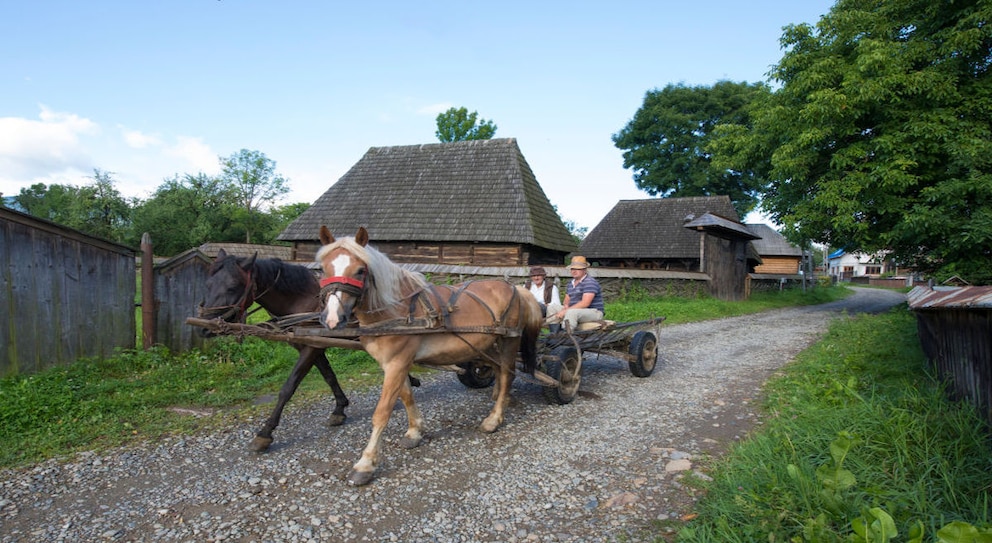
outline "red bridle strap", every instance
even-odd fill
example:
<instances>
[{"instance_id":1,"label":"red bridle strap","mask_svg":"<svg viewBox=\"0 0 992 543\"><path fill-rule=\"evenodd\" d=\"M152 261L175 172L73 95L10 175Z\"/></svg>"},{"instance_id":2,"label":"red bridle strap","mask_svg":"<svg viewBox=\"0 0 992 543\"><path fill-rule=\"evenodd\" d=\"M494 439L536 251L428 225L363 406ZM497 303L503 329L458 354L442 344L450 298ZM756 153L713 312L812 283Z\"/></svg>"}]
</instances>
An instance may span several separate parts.
<instances>
[{"instance_id":1,"label":"red bridle strap","mask_svg":"<svg viewBox=\"0 0 992 543\"><path fill-rule=\"evenodd\" d=\"M334 284L343 284L362 289L364 288L364 282L354 278L343 276L334 276L320 279L319 283L322 288Z\"/></svg>"}]
</instances>

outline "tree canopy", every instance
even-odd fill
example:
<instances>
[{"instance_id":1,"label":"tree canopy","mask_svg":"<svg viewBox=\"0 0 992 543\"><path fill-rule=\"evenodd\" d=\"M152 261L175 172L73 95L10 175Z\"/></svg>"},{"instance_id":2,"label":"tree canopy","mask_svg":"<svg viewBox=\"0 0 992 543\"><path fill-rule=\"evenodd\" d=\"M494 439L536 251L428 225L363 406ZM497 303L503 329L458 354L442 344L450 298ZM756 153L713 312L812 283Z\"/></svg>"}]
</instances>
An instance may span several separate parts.
<instances>
[{"instance_id":1,"label":"tree canopy","mask_svg":"<svg viewBox=\"0 0 992 543\"><path fill-rule=\"evenodd\" d=\"M453 107L437 116L436 121L437 125L436 136L440 141L446 143L451 142L473 140L485 140L492 139L495 135L497 127L492 121L478 118L478 113L474 111L470 113L465 107L457 108Z\"/></svg>"},{"instance_id":2,"label":"tree canopy","mask_svg":"<svg viewBox=\"0 0 992 543\"><path fill-rule=\"evenodd\" d=\"M176 175L165 180L147 200L122 198L110 173L96 169L91 183L81 186L66 184L34 184L13 197L13 206L33 215L109 240L138 247L144 232L151 234L155 254L164 256L176 254L208 242L236 242L273 243L283 229L309 207L310 203L297 203L280 206L273 205L276 199L288 191L283 178L275 174L275 164L259 152L244 150L220 161L225 167L224 175L215 178L202 173Z\"/></svg>"},{"instance_id":3,"label":"tree canopy","mask_svg":"<svg viewBox=\"0 0 992 543\"><path fill-rule=\"evenodd\" d=\"M728 195L737 211L742 217L755 208L764 180L758 171L750 168L734 169L717 167L713 162L711 148L715 128L722 124L750 127L750 105L769 93L768 87L761 83L721 81L712 86L688 86L671 84L662 89L647 92L643 104L628 124L612 138L615 146L623 151L624 167L633 169L636 186L651 195L676 197Z\"/></svg>"},{"instance_id":4,"label":"tree canopy","mask_svg":"<svg viewBox=\"0 0 992 543\"><path fill-rule=\"evenodd\" d=\"M131 202L124 198L114 186L113 173L95 169L91 183L83 186L56 184L48 185L38 183L23 189L14 198L14 202L28 213L96 236L115 241L122 240L129 225Z\"/></svg>"},{"instance_id":5,"label":"tree canopy","mask_svg":"<svg viewBox=\"0 0 992 543\"><path fill-rule=\"evenodd\" d=\"M286 179L275 173L276 163L266 157L262 152L243 149L227 158L221 158L222 171L221 179L230 190L238 206L238 210L235 214L236 220L244 227L246 243L251 243L252 233L260 231L266 227L267 217L261 212L263 207L273 205L277 199L289 192Z\"/></svg>"},{"instance_id":6,"label":"tree canopy","mask_svg":"<svg viewBox=\"0 0 992 543\"><path fill-rule=\"evenodd\" d=\"M889 250L898 261L941 276L957 274L973 282L992 282L992 82L989 71L992 60L992 2L973 0L935 3L928 0L841 0L814 27L804 24L787 27L781 42L787 51L771 74L782 86L755 110L750 131L728 130L724 148L736 150L727 162L743 169L757 156L770 156L769 188L763 195L763 207L794 240L812 240L851 250Z\"/></svg>"}]
</instances>

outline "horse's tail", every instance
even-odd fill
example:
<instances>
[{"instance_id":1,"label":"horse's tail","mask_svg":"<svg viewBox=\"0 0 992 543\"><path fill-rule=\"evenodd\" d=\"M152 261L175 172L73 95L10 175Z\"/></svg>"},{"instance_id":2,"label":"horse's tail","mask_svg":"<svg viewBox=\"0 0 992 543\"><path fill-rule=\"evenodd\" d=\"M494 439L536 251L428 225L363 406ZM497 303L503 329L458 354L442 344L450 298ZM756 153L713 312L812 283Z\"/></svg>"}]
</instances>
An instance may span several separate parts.
<instances>
[{"instance_id":1,"label":"horse's tail","mask_svg":"<svg viewBox=\"0 0 992 543\"><path fill-rule=\"evenodd\" d=\"M530 292L522 287L517 286L517 296L521 303L521 338L519 350L526 372L532 374L537 366L538 340L543 323L540 305Z\"/></svg>"}]
</instances>

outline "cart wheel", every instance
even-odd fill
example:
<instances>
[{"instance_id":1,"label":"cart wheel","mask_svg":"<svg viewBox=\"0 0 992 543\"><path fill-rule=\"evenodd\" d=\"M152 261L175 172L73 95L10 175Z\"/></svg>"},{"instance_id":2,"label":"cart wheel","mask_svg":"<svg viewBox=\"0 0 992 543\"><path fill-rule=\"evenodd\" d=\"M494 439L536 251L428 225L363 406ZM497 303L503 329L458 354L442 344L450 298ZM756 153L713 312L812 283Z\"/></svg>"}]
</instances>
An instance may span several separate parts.
<instances>
[{"instance_id":1,"label":"cart wheel","mask_svg":"<svg viewBox=\"0 0 992 543\"><path fill-rule=\"evenodd\" d=\"M629 368L632 374L637 377L647 377L651 375L655 369L658 354L657 349L657 339L654 333L649 331L638 331L633 336L629 348L629 353L636 358L629 361Z\"/></svg>"},{"instance_id":2,"label":"cart wheel","mask_svg":"<svg viewBox=\"0 0 992 543\"><path fill-rule=\"evenodd\" d=\"M575 399L580 385L580 355L574 347L562 346L553 350L549 359L545 360L545 373L559 382L559 387L544 386L544 396L549 403L563 405L570 403Z\"/></svg>"},{"instance_id":3,"label":"cart wheel","mask_svg":"<svg viewBox=\"0 0 992 543\"><path fill-rule=\"evenodd\" d=\"M493 385L496 378L494 368L477 360L466 362L457 365L467 371L456 374L459 381L466 387L478 389L485 388Z\"/></svg>"}]
</instances>

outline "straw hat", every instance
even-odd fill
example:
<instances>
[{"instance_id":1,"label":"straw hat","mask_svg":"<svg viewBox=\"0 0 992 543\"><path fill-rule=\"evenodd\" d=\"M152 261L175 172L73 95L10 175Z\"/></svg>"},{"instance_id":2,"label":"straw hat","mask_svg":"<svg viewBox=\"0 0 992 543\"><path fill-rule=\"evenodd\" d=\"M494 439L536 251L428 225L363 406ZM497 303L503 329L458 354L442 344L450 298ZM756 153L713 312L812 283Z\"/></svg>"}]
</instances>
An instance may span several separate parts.
<instances>
[{"instance_id":1,"label":"straw hat","mask_svg":"<svg viewBox=\"0 0 992 543\"><path fill-rule=\"evenodd\" d=\"M532 276L547 276L546 270L542 267L538 266L534 266L530 268L529 275Z\"/></svg>"},{"instance_id":2,"label":"straw hat","mask_svg":"<svg viewBox=\"0 0 992 543\"><path fill-rule=\"evenodd\" d=\"M589 267L589 263L584 256L573 256L570 263L568 267L570 269L585 269Z\"/></svg>"}]
</instances>

